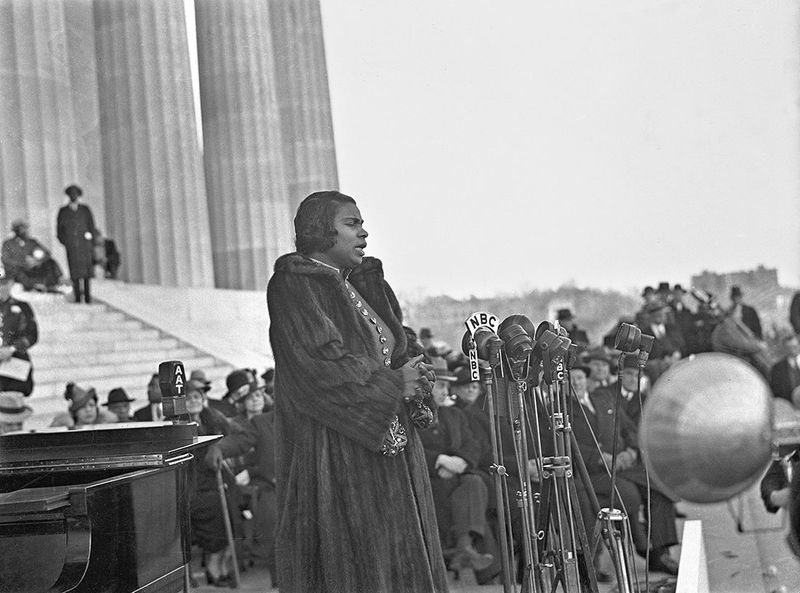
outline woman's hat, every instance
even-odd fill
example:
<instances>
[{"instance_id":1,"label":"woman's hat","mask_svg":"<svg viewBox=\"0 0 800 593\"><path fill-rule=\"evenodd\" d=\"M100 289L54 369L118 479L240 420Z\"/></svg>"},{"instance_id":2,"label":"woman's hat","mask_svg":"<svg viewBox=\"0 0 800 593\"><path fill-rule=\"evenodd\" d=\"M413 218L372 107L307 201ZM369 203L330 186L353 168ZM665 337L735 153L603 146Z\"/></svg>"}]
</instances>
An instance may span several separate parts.
<instances>
[{"instance_id":1,"label":"woman's hat","mask_svg":"<svg viewBox=\"0 0 800 593\"><path fill-rule=\"evenodd\" d=\"M129 398L128 394L123 389L118 387L111 390L108 395L107 401L101 405L108 406L112 404L134 401L134 398Z\"/></svg>"},{"instance_id":2,"label":"woman's hat","mask_svg":"<svg viewBox=\"0 0 800 593\"><path fill-rule=\"evenodd\" d=\"M237 393L245 386L252 386L256 384L254 377L247 369L239 369L231 372L226 378L226 386L228 391L224 397L235 398Z\"/></svg>"},{"instance_id":3,"label":"woman's hat","mask_svg":"<svg viewBox=\"0 0 800 593\"><path fill-rule=\"evenodd\" d=\"M65 398L71 401L69 408L69 411L73 413L86 406L90 399L97 401L97 397L96 390L91 386L87 391L78 386L70 383L65 394ZM70 385L72 386L70 390Z\"/></svg>"},{"instance_id":4,"label":"woman's hat","mask_svg":"<svg viewBox=\"0 0 800 593\"><path fill-rule=\"evenodd\" d=\"M33 412L32 408L26 405L23 394L19 392L5 391L7 392L0 392L0 422L5 423L19 423L23 422L31 416Z\"/></svg>"}]
</instances>

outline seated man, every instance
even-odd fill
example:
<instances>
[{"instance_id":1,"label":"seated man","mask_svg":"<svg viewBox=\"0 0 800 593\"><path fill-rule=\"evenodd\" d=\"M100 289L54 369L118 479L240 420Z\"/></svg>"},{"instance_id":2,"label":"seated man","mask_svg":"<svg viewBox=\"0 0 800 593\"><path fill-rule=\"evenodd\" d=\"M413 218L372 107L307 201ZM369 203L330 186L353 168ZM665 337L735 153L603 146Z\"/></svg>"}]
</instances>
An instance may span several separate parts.
<instances>
[{"instance_id":1,"label":"seated man","mask_svg":"<svg viewBox=\"0 0 800 593\"><path fill-rule=\"evenodd\" d=\"M7 274L13 277L15 281L20 283L26 291L35 290L43 292L58 292L57 288L62 278L62 272L57 262L51 258L50 252L35 239L29 236L29 226L24 220L17 220L12 223L13 236L2 243L2 264Z\"/></svg>"},{"instance_id":2,"label":"seated man","mask_svg":"<svg viewBox=\"0 0 800 593\"><path fill-rule=\"evenodd\" d=\"M449 383L455 380L442 359L434 360L436 379L432 395L438 408L438 421L419 433L425 452L430 478L440 535L444 551L455 546L454 554L448 559L451 568L471 567L474 571L486 570L495 560L492 554L479 552L474 546L487 534L488 489L483 478L472 471L476 466L483 448L472 434L469 421L463 411L455 406L449 394Z\"/></svg>"},{"instance_id":3,"label":"seated man","mask_svg":"<svg viewBox=\"0 0 800 593\"><path fill-rule=\"evenodd\" d=\"M616 487L618 494L615 498L614 507L623 509L629 518L632 539L637 552L644 557L650 546L649 569L677 575L678 563L670 556L669 547L678 543L675 521L676 517L673 501L651 485L650 516L650 540L648 544L646 527L639 522L639 511L648 507L644 500L647 490L646 474L639 457L636 425L621 409L619 418L620 428L616 451ZM587 388L588 367L576 366L570 371L570 382L581 407L573 412L572 427L591 481L601 505L609 506L611 497L611 482L610 471L613 463L615 398L607 389L599 388L590 394Z\"/></svg>"}]
</instances>

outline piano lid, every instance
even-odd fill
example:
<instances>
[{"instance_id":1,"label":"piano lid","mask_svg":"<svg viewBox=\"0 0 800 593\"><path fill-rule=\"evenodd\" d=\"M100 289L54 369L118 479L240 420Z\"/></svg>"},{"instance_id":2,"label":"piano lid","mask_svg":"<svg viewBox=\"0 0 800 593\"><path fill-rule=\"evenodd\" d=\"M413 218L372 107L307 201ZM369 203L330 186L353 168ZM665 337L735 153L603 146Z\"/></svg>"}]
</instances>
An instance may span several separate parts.
<instances>
[{"instance_id":1,"label":"piano lid","mask_svg":"<svg viewBox=\"0 0 800 593\"><path fill-rule=\"evenodd\" d=\"M221 437L215 436L199 437L196 422L136 422L132 423L102 424L76 428L56 427L32 431L21 431L0 435L0 475L30 471L76 471L115 468L132 468L155 467L166 465L173 459Z\"/></svg>"}]
</instances>

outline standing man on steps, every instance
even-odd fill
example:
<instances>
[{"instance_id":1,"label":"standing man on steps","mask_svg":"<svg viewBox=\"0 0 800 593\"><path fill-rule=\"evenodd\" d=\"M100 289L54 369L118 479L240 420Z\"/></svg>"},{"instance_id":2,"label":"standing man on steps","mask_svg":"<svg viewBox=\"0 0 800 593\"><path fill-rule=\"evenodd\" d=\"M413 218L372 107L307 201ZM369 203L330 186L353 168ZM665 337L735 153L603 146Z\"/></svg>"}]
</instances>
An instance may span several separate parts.
<instances>
[{"instance_id":1,"label":"standing man on steps","mask_svg":"<svg viewBox=\"0 0 800 593\"><path fill-rule=\"evenodd\" d=\"M94 239L97 233L91 209L86 205L78 202L83 192L77 185L70 185L65 189L65 193L69 198L69 203L59 210L57 218L57 238L66 248L69 270L76 303L82 302L91 303L90 286L90 280L93 275L93 251Z\"/></svg>"}]
</instances>

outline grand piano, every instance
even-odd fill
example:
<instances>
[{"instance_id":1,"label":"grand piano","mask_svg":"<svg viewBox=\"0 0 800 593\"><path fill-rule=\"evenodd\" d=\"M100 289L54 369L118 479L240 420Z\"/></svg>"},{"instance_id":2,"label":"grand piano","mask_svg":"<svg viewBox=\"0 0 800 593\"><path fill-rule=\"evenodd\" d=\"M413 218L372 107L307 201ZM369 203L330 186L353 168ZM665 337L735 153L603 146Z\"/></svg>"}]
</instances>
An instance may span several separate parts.
<instances>
[{"instance_id":1,"label":"grand piano","mask_svg":"<svg viewBox=\"0 0 800 593\"><path fill-rule=\"evenodd\" d=\"M176 593L185 590L190 549L190 527L189 506L193 453L219 436L198 437L196 423L175 421L108 424L76 429L58 428L0 434L0 593L133 593ZM165 399L165 408L173 410L176 399Z\"/></svg>"}]
</instances>

